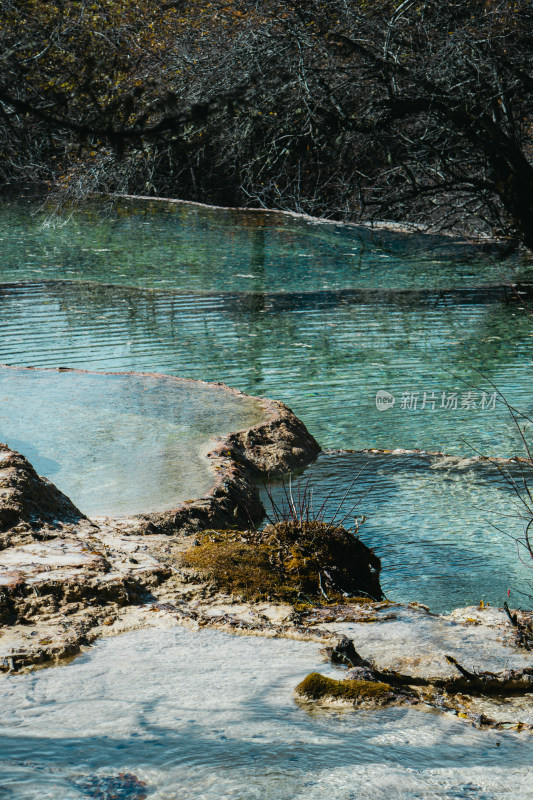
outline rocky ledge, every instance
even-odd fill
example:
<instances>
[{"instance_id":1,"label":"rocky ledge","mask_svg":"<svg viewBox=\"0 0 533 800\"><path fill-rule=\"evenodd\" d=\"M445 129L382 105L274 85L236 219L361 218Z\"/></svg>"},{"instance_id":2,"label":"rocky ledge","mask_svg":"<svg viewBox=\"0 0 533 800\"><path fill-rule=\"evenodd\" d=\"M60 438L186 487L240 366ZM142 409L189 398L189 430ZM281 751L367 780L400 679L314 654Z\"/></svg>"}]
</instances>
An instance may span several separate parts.
<instances>
[{"instance_id":1,"label":"rocky ledge","mask_svg":"<svg viewBox=\"0 0 533 800\"><path fill-rule=\"evenodd\" d=\"M262 401L266 420L244 432L235 433L217 441L207 456L214 476L212 489L203 497L166 512L136 515L128 518L87 518L58 488L37 473L24 456L0 444L0 671L15 671L37 664L51 663L75 654L101 634L111 630L121 615L168 600L199 595L177 566L181 553L193 545L190 535L208 526L236 529L262 517L264 511L254 479L261 476L265 479L311 462L321 448L289 409L281 403ZM145 624L142 619L130 624Z\"/></svg>"},{"instance_id":2,"label":"rocky ledge","mask_svg":"<svg viewBox=\"0 0 533 800\"><path fill-rule=\"evenodd\" d=\"M234 433L220 439L207 456L216 477L212 489L200 499L186 502L176 509L136 516L135 520L129 520L141 531L157 531L165 533L198 531L207 528L245 527L262 518L265 510L261 502L255 480L260 479L267 480L304 466L315 460L322 449L303 424L286 405L281 402L263 399L261 403L267 419L246 431ZM223 387L238 396L242 393L227 387Z\"/></svg>"},{"instance_id":3,"label":"rocky ledge","mask_svg":"<svg viewBox=\"0 0 533 800\"><path fill-rule=\"evenodd\" d=\"M39 476L25 457L0 443L0 549L4 549L14 541L18 541L26 534L32 536L47 524L52 526L56 523L76 523L85 518L69 499L45 478Z\"/></svg>"},{"instance_id":4,"label":"rocky ledge","mask_svg":"<svg viewBox=\"0 0 533 800\"><path fill-rule=\"evenodd\" d=\"M142 547L139 538L121 536L120 530L110 525L97 525L88 519L52 483L38 476L25 457L0 444L0 671L16 671L28 665L50 662L76 653L96 636L98 625L107 625L121 607L142 601L148 590L171 575L170 568L159 562ZM138 547L140 558L133 556Z\"/></svg>"},{"instance_id":5,"label":"rocky ledge","mask_svg":"<svg viewBox=\"0 0 533 800\"><path fill-rule=\"evenodd\" d=\"M250 635L294 637L316 641L324 650L325 674L312 673L296 689L298 702L329 708L369 708L405 704L452 713L481 726L533 729L533 614L488 608L459 609L447 616L432 614L421 605L402 606L384 599L379 584L380 561L353 532L320 520L281 519L260 531L245 525L245 518L263 513L252 478L276 474L311 461L319 447L292 413L280 404L270 404L270 420L246 432L234 434L219 442L209 456L217 473L216 485L209 495L165 514L136 516L128 519L87 519L54 485L39 477L24 456L0 445L0 669L9 672L57 662L79 652L98 637L146 626L208 626Z\"/></svg>"},{"instance_id":6,"label":"rocky ledge","mask_svg":"<svg viewBox=\"0 0 533 800\"><path fill-rule=\"evenodd\" d=\"M533 613L508 614L505 610L486 607L458 609L448 615L433 615L425 607L415 604L404 606L387 603L373 606L365 615L346 606L315 611L306 621L334 635L335 643L323 647L324 658L330 665L327 674L311 673L295 689L298 702L324 708L365 709L396 705L409 705L454 714L481 727L533 730L533 649Z\"/></svg>"}]
</instances>

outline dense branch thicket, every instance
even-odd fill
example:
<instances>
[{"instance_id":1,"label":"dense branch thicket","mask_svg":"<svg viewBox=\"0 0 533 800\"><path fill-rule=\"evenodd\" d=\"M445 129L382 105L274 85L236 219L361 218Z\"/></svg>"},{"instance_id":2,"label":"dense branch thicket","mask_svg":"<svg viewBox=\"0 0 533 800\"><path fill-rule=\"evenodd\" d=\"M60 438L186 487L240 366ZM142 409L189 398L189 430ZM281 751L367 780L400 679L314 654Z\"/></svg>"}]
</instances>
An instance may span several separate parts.
<instances>
[{"instance_id":1,"label":"dense branch thicket","mask_svg":"<svg viewBox=\"0 0 533 800\"><path fill-rule=\"evenodd\" d=\"M305 5L285 0L216 0L212 3L109 0L13 0L2 5L0 104L2 119L0 172L4 181L46 181L78 197L92 190L171 196L232 205L271 206L344 219L375 218L418 222L430 227L505 235L533 249L533 9L530 1L467 0L427 1L309 0Z\"/></svg>"}]
</instances>

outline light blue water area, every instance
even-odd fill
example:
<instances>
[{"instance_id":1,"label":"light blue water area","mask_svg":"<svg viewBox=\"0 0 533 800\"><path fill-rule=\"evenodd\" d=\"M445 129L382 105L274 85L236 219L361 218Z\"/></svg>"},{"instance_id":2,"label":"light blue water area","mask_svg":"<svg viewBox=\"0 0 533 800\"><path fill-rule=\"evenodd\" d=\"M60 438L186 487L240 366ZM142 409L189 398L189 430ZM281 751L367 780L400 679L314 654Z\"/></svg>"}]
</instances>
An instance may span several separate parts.
<instances>
[{"instance_id":1,"label":"light blue water area","mask_svg":"<svg viewBox=\"0 0 533 800\"><path fill-rule=\"evenodd\" d=\"M406 298L393 292L384 299L370 302L364 293L355 296L288 292L268 295L178 293L79 283L39 283L3 287L0 293L0 363L42 366L70 366L100 370L144 370L224 382L252 394L284 400L301 418L324 447L405 447L468 453L474 448L488 454L512 455L522 447L515 425L503 404L483 406L482 390L491 395L493 382L512 404L527 413L533 412L533 323L513 303L484 301L484 293L457 297L420 293ZM377 391L387 388L396 398L395 406L383 412L377 411L375 400ZM464 392L475 391L474 403L462 407ZM442 393L458 395L448 408L442 402ZM414 394L417 402L402 403L403 393Z\"/></svg>"},{"instance_id":2,"label":"light blue water area","mask_svg":"<svg viewBox=\"0 0 533 800\"><path fill-rule=\"evenodd\" d=\"M448 612L459 606L479 604L480 600L499 607L510 596L509 603L529 607L533 593L533 562L524 548L518 547L516 540L524 537L525 527L531 516L513 488L513 482L527 500L523 480L533 487L533 469L518 465L509 465L499 471L495 466L470 459L452 459L435 456L338 452L323 454L292 482L292 491L295 498L302 496L306 486L314 511L322 510L325 519L353 526L355 518L367 517L359 531L360 538L382 559L381 584L387 598L399 602L417 601L427 605L435 612ZM277 507L287 505L288 482L262 487L262 500L273 517L269 491Z\"/></svg>"},{"instance_id":3,"label":"light blue water area","mask_svg":"<svg viewBox=\"0 0 533 800\"><path fill-rule=\"evenodd\" d=\"M325 448L417 448L467 455L476 452L506 456L524 452L520 434L505 406L490 400L495 385L516 408L533 415L533 324L501 283L513 274L518 262L502 262L448 242L365 231L282 216L165 205L125 206L101 221L96 211L77 212L64 226L44 225L46 212L32 216L30 205L3 205L4 247L0 254L0 361L16 365L64 366L98 370L143 370L224 382L249 393L284 400ZM398 561L403 579L390 586L441 608L480 600L489 574L479 559L485 539L467 536L468 547L459 547L464 532L478 529L479 511L468 501L470 485L482 505L501 501L494 486L486 481L481 499L476 474L464 470L456 481L465 491L452 499L459 510L447 519L433 515L444 477L429 484L416 469L393 493L417 502L416 518L404 517L413 537L393 551L383 550L384 565ZM391 505L384 502L371 513L372 538L397 529L388 515ZM458 581L445 566L447 557L460 566L466 549L476 574ZM414 547L417 536L426 543L433 529L442 531L447 546L435 558L427 546ZM331 461L332 479L342 488L351 474L343 462ZM381 412L376 406L376 393L386 389L396 398L393 406ZM494 587L493 602L500 602L506 577ZM521 420L528 439L532 424ZM457 556L450 555L455 536ZM525 276L528 265L517 265Z\"/></svg>"},{"instance_id":4,"label":"light blue water area","mask_svg":"<svg viewBox=\"0 0 533 800\"><path fill-rule=\"evenodd\" d=\"M264 419L265 414L255 401L217 388L164 376L116 375L0 368L0 440L27 456L38 473L50 478L86 515L127 514L169 510L185 500L198 498L212 487L214 480L205 456L213 437L249 427Z\"/></svg>"},{"instance_id":5,"label":"light blue water area","mask_svg":"<svg viewBox=\"0 0 533 800\"><path fill-rule=\"evenodd\" d=\"M498 284L517 275L527 278L528 268L514 261L502 262L471 247L443 237L414 236L313 221L274 213L228 211L191 205L123 202L111 212L104 201L88 209L60 215L31 201L5 201L0 205L1 281L44 279L87 280L142 287L186 289L199 292L214 291L274 292L369 288L444 288Z\"/></svg>"},{"instance_id":6,"label":"light blue water area","mask_svg":"<svg viewBox=\"0 0 533 800\"><path fill-rule=\"evenodd\" d=\"M465 454L473 447L488 453L513 454L521 440L505 408L481 400L494 384L522 411L532 412L532 324L501 285L512 277L528 278L528 264L504 263L448 241L371 232L269 214L240 213L183 206L125 205L102 220L97 207L60 220L19 201L0 207L0 362L22 365L151 371L224 382L249 392L286 400L325 447L418 447ZM142 800L324 800L529 800L532 738L475 729L451 716L408 709L332 714L313 713L293 702L293 688L308 672L325 669L314 643L229 636L215 631L173 629L134 632L102 643L67 667L1 679L0 799L5 800ZM0 387L0 437L23 451L86 512L88 506L75 491L91 491L97 503L118 488L121 501L164 506L175 491L175 475L198 484L193 454L213 433L254 423L256 410L181 396L166 382L103 376L80 380L65 372L51 378L15 371ZM505 534L499 534L488 524L509 509L511 493L483 468L425 458L338 453L324 455L306 472L331 515L362 465L369 461L357 483L356 495L373 488L355 512L369 516L360 534L383 558L383 588L396 600L418 599L438 610L481 600L499 604L510 587L512 603L527 577ZM376 409L375 396L381 388L395 394L395 404L385 412ZM440 406L440 396L456 390L458 408ZM471 406L460 405L468 388L477 393ZM518 531L515 520L506 519L507 533Z\"/></svg>"},{"instance_id":7,"label":"light blue water area","mask_svg":"<svg viewBox=\"0 0 533 800\"><path fill-rule=\"evenodd\" d=\"M530 766L533 756L533 736L475 729L453 716L408 708L372 712L314 713L294 703L293 689L311 670L330 671L319 657L317 643L235 636L208 630L193 632L178 628L135 632L99 643L93 650L66 667L0 679L2 746L0 753L0 797L4 800L138 800L145 795L149 800L324 800L527 800L531 797Z\"/></svg>"}]
</instances>

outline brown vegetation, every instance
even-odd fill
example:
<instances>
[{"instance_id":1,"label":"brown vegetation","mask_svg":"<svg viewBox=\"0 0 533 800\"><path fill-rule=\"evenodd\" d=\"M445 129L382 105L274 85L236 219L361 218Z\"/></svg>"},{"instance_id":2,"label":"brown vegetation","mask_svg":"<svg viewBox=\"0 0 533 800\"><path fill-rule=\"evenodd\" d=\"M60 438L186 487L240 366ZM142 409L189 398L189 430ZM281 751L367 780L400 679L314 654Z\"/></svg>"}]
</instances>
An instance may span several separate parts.
<instances>
[{"instance_id":1,"label":"brown vegetation","mask_svg":"<svg viewBox=\"0 0 533 800\"><path fill-rule=\"evenodd\" d=\"M349 596L358 597L365 596L377 600L383 598L379 582L380 561L374 553L355 536L343 528L329 525L323 522L310 521L297 525L289 521L268 525L261 531L206 531L197 538L197 544L182 555L182 565L197 570L219 590L253 601L268 599L286 602L337 602Z\"/></svg>"},{"instance_id":2,"label":"brown vegetation","mask_svg":"<svg viewBox=\"0 0 533 800\"><path fill-rule=\"evenodd\" d=\"M313 700L317 700L328 697L356 702L364 700L383 701L394 699L393 687L385 683L363 680L337 680L329 678L315 672L308 675L296 688L296 693Z\"/></svg>"},{"instance_id":3,"label":"brown vegetation","mask_svg":"<svg viewBox=\"0 0 533 800\"><path fill-rule=\"evenodd\" d=\"M530 1L477 0L334 1L312 0L304 5L286 0L157 3L153 0L43 0L12 0L0 10L2 150L0 174L5 181L47 181L77 199L94 190L177 197L231 205L268 206L340 218L409 220L438 228L499 234L533 247L533 78L531 71L533 12Z\"/></svg>"}]
</instances>

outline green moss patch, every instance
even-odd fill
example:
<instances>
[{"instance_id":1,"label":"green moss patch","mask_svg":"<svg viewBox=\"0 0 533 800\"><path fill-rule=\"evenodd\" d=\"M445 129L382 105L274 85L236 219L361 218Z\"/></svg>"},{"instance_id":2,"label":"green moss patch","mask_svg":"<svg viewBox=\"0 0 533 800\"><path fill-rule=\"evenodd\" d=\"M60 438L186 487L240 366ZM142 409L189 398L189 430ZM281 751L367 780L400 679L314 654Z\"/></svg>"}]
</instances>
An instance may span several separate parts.
<instances>
[{"instance_id":1,"label":"green moss patch","mask_svg":"<svg viewBox=\"0 0 533 800\"><path fill-rule=\"evenodd\" d=\"M383 598L379 582L380 561L375 554L354 535L343 528L313 521L300 524L285 522L268 525L261 531L206 531L198 537L197 544L181 557L181 565L197 570L219 590L236 595L250 601L273 600L292 603L345 602L347 597L367 595L376 600Z\"/></svg>"},{"instance_id":2,"label":"green moss patch","mask_svg":"<svg viewBox=\"0 0 533 800\"><path fill-rule=\"evenodd\" d=\"M296 688L297 694L313 700L318 700L325 697L331 697L337 699L343 699L351 701L376 700L383 700L392 696L393 690L391 686L385 683L363 680L335 680L315 672L308 675Z\"/></svg>"},{"instance_id":3,"label":"green moss patch","mask_svg":"<svg viewBox=\"0 0 533 800\"><path fill-rule=\"evenodd\" d=\"M273 566L274 550L266 545L254 546L247 541L241 533L209 531L199 537L199 544L184 554L181 560L183 566L196 569L219 590L253 601L271 599L277 599L290 602L297 599L297 593L289 586L284 585L282 577Z\"/></svg>"}]
</instances>

